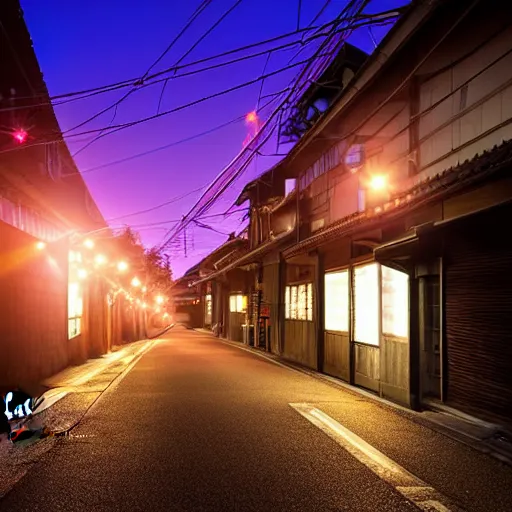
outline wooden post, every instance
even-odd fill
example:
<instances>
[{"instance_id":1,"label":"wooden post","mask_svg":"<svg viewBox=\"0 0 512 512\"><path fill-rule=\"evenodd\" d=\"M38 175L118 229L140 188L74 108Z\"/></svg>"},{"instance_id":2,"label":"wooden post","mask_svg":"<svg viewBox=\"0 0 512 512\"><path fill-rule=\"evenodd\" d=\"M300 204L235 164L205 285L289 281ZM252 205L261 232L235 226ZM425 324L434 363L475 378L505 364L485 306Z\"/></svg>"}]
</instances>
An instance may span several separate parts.
<instances>
[{"instance_id":1,"label":"wooden post","mask_svg":"<svg viewBox=\"0 0 512 512\"><path fill-rule=\"evenodd\" d=\"M313 298L317 306L313 308L316 313L317 341L317 368L319 372L323 372L324 367L325 351L324 318L325 320L325 301L324 278L325 272L324 255L318 251L317 255L315 269L316 267L316 294Z\"/></svg>"}]
</instances>

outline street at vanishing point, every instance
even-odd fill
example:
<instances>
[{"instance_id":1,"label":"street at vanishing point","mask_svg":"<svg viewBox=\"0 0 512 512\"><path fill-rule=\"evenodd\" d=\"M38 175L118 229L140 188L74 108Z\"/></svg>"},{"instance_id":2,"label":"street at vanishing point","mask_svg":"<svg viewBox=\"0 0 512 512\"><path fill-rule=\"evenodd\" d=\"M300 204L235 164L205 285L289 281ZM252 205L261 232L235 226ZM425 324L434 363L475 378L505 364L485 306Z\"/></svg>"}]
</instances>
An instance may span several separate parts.
<instances>
[{"instance_id":1,"label":"street at vanishing point","mask_svg":"<svg viewBox=\"0 0 512 512\"><path fill-rule=\"evenodd\" d=\"M408 415L367 398L217 340L213 336L176 326L133 362L113 384L107 387L67 436L40 441L44 449L32 449L31 467L0 500L0 511L111 510L212 510L388 511L423 510L512 511L512 471L507 465L414 421Z\"/></svg>"}]
</instances>

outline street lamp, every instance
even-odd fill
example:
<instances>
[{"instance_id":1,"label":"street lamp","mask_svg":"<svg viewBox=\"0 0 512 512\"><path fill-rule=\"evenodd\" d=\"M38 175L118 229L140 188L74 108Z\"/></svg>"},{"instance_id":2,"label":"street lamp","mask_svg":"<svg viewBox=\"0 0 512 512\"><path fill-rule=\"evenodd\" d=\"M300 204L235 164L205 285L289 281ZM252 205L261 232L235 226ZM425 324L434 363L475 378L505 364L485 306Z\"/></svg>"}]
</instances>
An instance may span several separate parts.
<instances>
[{"instance_id":1,"label":"street lamp","mask_svg":"<svg viewBox=\"0 0 512 512\"><path fill-rule=\"evenodd\" d=\"M131 282L131 284L133 287L137 287L141 286L141 281L136 277L134 277Z\"/></svg>"},{"instance_id":2,"label":"street lamp","mask_svg":"<svg viewBox=\"0 0 512 512\"><path fill-rule=\"evenodd\" d=\"M164 300L164 298L160 295L156 297L156 300L157 304L163 304Z\"/></svg>"},{"instance_id":3,"label":"street lamp","mask_svg":"<svg viewBox=\"0 0 512 512\"><path fill-rule=\"evenodd\" d=\"M117 265L117 267L118 271L123 272L127 270L128 268L128 264L126 262L122 261L120 261Z\"/></svg>"},{"instance_id":4,"label":"street lamp","mask_svg":"<svg viewBox=\"0 0 512 512\"><path fill-rule=\"evenodd\" d=\"M36 248L41 251L45 249L46 247L46 243L42 241L40 241L36 243Z\"/></svg>"},{"instance_id":5,"label":"street lamp","mask_svg":"<svg viewBox=\"0 0 512 512\"><path fill-rule=\"evenodd\" d=\"M106 264L107 260L107 258L102 254L98 254L95 258L95 263L98 265L102 265Z\"/></svg>"},{"instance_id":6,"label":"street lamp","mask_svg":"<svg viewBox=\"0 0 512 512\"><path fill-rule=\"evenodd\" d=\"M89 239L86 239L84 242L84 246L89 249L90 249L94 248L94 244L93 240Z\"/></svg>"},{"instance_id":7,"label":"street lamp","mask_svg":"<svg viewBox=\"0 0 512 512\"><path fill-rule=\"evenodd\" d=\"M370 182L370 186L373 190L377 191L381 191L387 187L387 181L385 176L380 175L376 175L374 176L373 176Z\"/></svg>"}]
</instances>

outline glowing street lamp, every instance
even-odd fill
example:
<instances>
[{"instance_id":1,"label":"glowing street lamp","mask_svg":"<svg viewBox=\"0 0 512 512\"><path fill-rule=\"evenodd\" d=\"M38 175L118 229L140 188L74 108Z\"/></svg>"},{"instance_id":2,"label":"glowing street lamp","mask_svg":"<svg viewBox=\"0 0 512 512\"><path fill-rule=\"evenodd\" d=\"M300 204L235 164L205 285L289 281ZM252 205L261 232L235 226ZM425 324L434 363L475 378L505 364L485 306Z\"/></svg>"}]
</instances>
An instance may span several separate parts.
<instances>
[{"instance_id":1,"label":"glowing street lamp","mask_svg":"<svg viewBox=\"0 0 512 512\"><path fill-rule=\"evenodd\" d=\"M157 296L156 299L157 304L163 304L164 300L165 299L161 296Z\"/></svg>"},{"instance_id":2,"label":"glowing street lamp","mask_svg":"<svg viewBox=\"0 0 512 512\"><path fill-rule=\"evenodd\" d=\"M378 191L384 190L387 186L387 181L385 176L380 175L376 175L374 176L373 176L370 182L370 186L373 190Z\"/></svg>"},{"instance_id":3,"label":"glowing street lamp","mask_svg":"<svg viewBox=\"0 0 512 512\"><path fill-rule=\"evenodd\" d=\"M104 255L100 254L97 254L95 258L95 263L98 265L102 265L106 264L107 260L107 259Z\"/></svg>"},{"instance_id":4,"label":"glowing street lamp","mask_svg":"<svg viewBox=\"0 0 512 512\"><path fill-rule=\"evenodd\" d=\"M128 265L126 262L122 261L120 261L117 265L117 267L118 271L123 272L124 272L128 269Z\"/></svg>"},{"instance_id":5,"label":"glowing street lamp","mask_svg":"<svg viewBox=\"0 0 512 512\"><path fill-rule=\"evenodd\" d=\"M89 239L86 239L84 242L84 246L89 249L90 249L94 248L94 244L93 240Z\"/></svg>"},{"instance_id":6,"label":"glowing street lamp","mask_svg":"<svg viewBox=\"0 0 512 512\"><path fill-rule=\"evenodd\" d=\"M46 243L42 241L40 241L36 243L36 248L41 251L45 249L46 247Z\"/></svg>"},{"instance_id":7,"label":"glowing street lamp","mask_svg":"<svg viewBox=\"0 0 512 512\"><path fill-rule=\"evenodd\" d=\"M131 282L131 284L133 287L137 287L141 286L141 281L136 277L134 277Z\"/></svg>"}]
</instances>

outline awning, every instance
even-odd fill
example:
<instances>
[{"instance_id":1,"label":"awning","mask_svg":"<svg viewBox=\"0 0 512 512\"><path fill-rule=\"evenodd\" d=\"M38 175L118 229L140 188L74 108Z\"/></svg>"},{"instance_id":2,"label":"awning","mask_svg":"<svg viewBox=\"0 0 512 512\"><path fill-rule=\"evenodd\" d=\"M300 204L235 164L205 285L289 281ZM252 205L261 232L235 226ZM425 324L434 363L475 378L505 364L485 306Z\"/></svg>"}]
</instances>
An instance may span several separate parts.
<instances>
[{"instance_id":1,"label":"awning","mask_svg":"<svg viewBox=\"0 0 512 512\"><path fill-rule=\"evenodd\" d=\"M388 242L379 246L374 249L374 256L377 261L400 259L407 259L415 253L419 245L419 239L418 234L415 229L414 232L409 235Z\"/></svg>"},{"instance_id":2,"label":"awning","mask_svg":"<svg viewBox=\"0 0 512 512\"><path fill-rule=\"evenodd\" d=\"M235 268L252 263L265 253L269 249L274 247L275 245L291 236L296 232L293 228L278 235L274 238L262 244L254 250L250 252L223 268L206 276L199 280L191 284L194 286L204 282L209 281Z\"/></svg>"}]
</instances>

